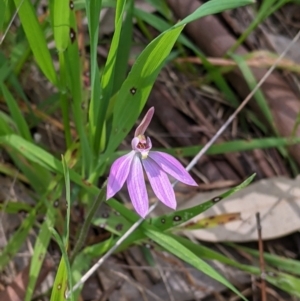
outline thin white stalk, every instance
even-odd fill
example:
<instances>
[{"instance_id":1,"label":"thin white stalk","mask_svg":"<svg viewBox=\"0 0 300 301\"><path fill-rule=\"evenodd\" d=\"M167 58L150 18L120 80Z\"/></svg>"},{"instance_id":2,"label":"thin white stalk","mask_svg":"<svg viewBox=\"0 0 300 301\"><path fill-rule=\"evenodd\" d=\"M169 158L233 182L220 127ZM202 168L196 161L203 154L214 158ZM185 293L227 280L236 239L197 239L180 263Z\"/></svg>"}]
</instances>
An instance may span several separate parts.
<instances>
[{"instance_id":1,"label":"thin white stalk","mask_svg":"<svg viewBox=\"0 0 300 301\"><path fill-rule=\"evenodd\" d=\"M11 20L8 25L5 31L0 39L0 46L1 46L11 26L18 13L18 12L24 1L25 0L22 0L19 5L16 9L16 10L14 14L11 19Z\"/></svg>"},{"instance_id":2,"label":"thin white stalk","mask_svg":"<svg viewBox=\"0 0 300 301\"><path fill-rule=\"evenodd\" d=\"M274 70L278 64L286 54L295 42L299 39L300 35L300 30L294 38L265 74L256 86L248 95L235 111L221 127L216 133L199 152L191 161L186 168L187 171L189 171L194 167L197 162L207 151L216 141L223 133L240 112L246 105L265 81L268 77ZM144 220L142 217L137 222L132 225L127 231L105 255L99 259L97 263L88 271L82 277L78 283L67 293L67 297L69 297L71 293L77 290L105 261L139 226ZM158 201L149 208L148 215L157 207ZM177 183L177 181L172 184L173 188Z\"/></svg>"}]
</instances>

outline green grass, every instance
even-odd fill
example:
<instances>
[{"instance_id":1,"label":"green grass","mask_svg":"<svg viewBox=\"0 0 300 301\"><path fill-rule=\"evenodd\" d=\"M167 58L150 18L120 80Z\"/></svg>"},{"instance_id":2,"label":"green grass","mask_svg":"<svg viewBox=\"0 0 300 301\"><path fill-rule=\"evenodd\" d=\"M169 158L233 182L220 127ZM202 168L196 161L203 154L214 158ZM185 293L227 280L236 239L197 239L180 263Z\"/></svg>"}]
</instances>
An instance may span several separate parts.
<instances>
[{"instance_id":1,"label":"green grass","mask_svg":"<svg viewBox=\"0 0 300 301\"><path fill-rule=\"evenodd\" d=\"M241 6L253 4L252 0L210 0L175 25L172 20L172 13L164 1L148 0L160 14L151 14L136 8L133 0L107 1L80 0L72 2L68 0L50 0L48 14L40 18L36 14L38 2L16 0L12 2L0 0L0 32L8 31L0 50L0 101L5 109L0 114L0 146L10 159L10 164L0 161L0 172L10 178L16 178L29 186L35 203L34 207L20 201L7 200L6 204L0 204L0 213L16 213L21 210L27 213L20 226L13 234L0 254L0 272L4 269L17 254L31 232L38 230L30 264L29 279L25 300L33 300L34 288L51 240L56 243L62 254L52 289L48 293L49 300L65 300L65 292L73 287L92 264L93 260L106 253L140 217L113 198L106 203L120 215L110 214L108 218L94 217L94 213L105 198L106 186L99 188L98 181L106 178L108 169L112 162L123 153L117 149L133 128L147 102L150 93L161 70L176 57L192 53L203 61L204 83L214 85L230 106L236 109L241 101L224 77L224 69L211 64L198 47L184 35L183 30L188 23L203 17ZM222 283L242 298L246 300L232 284L210 266L204 259L217 260L257 276L260 267L241 264L176 234L176 227L218 203L213 199L200 205L154 218L147 218L118 248L118 252L152 239L158 252L164 250L186 262ZM213 145L206 155L222 154L277 147L283 157L297 168L288 154L287 147L300 142L298 137L280 137L274 129L274 120L262 91L258 91L254 97L269 124L265 127L254 113L249 110L242 116L264 131L265 137L246 140L236 140ZM254 88L256 81L244 57L237 56L232 53L260 23L288 1L264 1L257 13L257 17L228 53L240 69L250 89ZM266 281L295 296L300 296L299 281L291 268L293 261L266 254L267 268L271 271L278 267L277 278L268 273ZM63 125L65 148L55 152L33 140L31 130L47 121L48 117L58 118ZM49 98L40 99L34 109L22 87L21 78L30 65L39 71L41 79L55 91ZM99 17L101 10L107 7L115 8L114 31L109 42L108 53L105 63L101 64L98 56L99 38ZM81 32L77 30L78 12L87 18L88 33L85 37L84 46L88 51L88 61L90 68L90 89L85 88L83 81L84 61L78 41ZM93 224L105 224L106 230L115 234L103 242L88 246L85 243L88 227ZM70 219L72 208L76 200L85 212L85 223L76 230L77 243L72 243ZM134 44L133 29L141 31L149 40L129 70L130 47ZM159 149L177 157L194 157L204 145ZM247 185L253 180L252 176L219 198L223 199ZM19 5L18 15L20 26L9 28L10 21ZM64 198L64 208L55 207L53 203ZM80 290L71 294L71 300L77 300ZM150 30L150 26L159 32L156 36ZM115 228L118 224L123 224L121 232ZM257 256L254 250L243 250L253 255ZM246 122L246 133L251 131ZM181 221L173 221L179 215Z\"/></svg>"}]
</instances>

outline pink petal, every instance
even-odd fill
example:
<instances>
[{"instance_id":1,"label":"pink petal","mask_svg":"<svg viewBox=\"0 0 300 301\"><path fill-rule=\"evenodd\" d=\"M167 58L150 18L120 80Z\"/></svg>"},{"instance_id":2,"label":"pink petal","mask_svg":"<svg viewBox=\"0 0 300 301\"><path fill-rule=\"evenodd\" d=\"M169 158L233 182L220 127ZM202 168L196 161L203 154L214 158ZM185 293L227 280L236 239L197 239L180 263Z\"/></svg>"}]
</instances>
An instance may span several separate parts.
<instances>
[{"instance_id":1,"label":"pink petal","mask_svg":"<svg viewBox=\"0 0 300 301\"><path fill-rule=\"evenodd\" d=\"M113 163L111 167L107 185L107 195L106 199L108 199L112 197L121 189L125 182L128 176L133 158L136 152L132 151L130 153L119 158Z\"/></svg>"},{"instance_id":2,"label":"pink petal","mask_svg":"<svg viewBox=\"0 0 300 301\"><path fill-rule=\"evenodd\" d=\"M187 171L185 169L179 161L169 154L155 151L151 151L153 152L149 152L148 156L155 161L160 168L167 173L173 177L177 180L188 185L194 186L198 186L197 184Z\"/></svg>"},{"instance_id":3,"label":"pink petal","mask_svg":"<svg viewBox=\"0 0 300 301\"><path fill-rule=\"evenodd\" d=\"M173 209L176 209L177 204L176 203L175 193L166 173L150 158L149 158L142 160L142 162L149 180L152 188L157 198L167 206Z\"/></svg>"},{"instance_id":4,"label":"pink petal","mask_svg":"<svg viewBox=\"0 0 300 301\"><path fill-rule=\"evenodd\" d=\"M134 136L136 137L140 135L143 135L148 127L152 119L154 112L154 107L151 107L147 112L145 116L140 124L136 129L135 134Z\"/></svg>"},{"instance_id":5,"label":"pink petal","mask_svg":"<svg viewBox=\"0 0 300 301\"><path fill-rule=\"evenodd\" d=\"M148 196L146 188L142 165L138 156L134 156L129 174L128 173L127 184L128 190L131 201L136 211L141 217L145 218L148 212L149 205L148 204Z\"/></svg>"}]
</instances>

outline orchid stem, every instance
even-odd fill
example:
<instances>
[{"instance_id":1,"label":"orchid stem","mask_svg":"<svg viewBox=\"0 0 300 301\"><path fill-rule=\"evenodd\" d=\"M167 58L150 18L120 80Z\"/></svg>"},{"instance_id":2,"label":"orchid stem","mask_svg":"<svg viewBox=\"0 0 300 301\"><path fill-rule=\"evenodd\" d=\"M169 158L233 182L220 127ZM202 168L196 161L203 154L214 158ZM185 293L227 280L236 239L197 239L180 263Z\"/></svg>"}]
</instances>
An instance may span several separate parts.
<instances>
[{"instance_id":1,"label":"orchid stem","mask_svg":"<svg viewBox=\"0 0 300 301\"><path fill-rule=\"evenodd\" d=\"M77 239L75 240L77 241L72 253L71 257L70 262L73 262L77 254L85 243L89 228L92 221L92 219L94 215L101 203L105 200L106 196L106 186L107 182L105 182L102 187L100 192L96 199L93 202L85 219L83 226L80 231Z\"/></svg>"}]
</instances>

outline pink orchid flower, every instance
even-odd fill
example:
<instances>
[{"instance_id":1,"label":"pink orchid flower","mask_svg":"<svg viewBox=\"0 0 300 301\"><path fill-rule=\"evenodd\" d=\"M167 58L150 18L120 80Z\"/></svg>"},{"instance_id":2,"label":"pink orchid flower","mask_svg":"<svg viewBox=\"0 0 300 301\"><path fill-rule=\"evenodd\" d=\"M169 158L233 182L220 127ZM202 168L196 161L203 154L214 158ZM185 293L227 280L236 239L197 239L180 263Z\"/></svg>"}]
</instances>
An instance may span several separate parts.
<instances>
[{"instance_id":1,"label":"pink orchid flower","mask_svg":"<svg viewBox=\"0 0 300 301\"><path fill-rule=\"evenodd\" d=\"M132 147L132 151L126 155L119 158L113 163L111 167L107 185L107 199L113 197L122 187L126 180L128 190L133 206L138 214L143 218L147 215L149 207L149 201L144 176L145 171L156 197L167 206L173 209L177 207L174 190L167 175L169 175L179 181L188 185L197 186L197 184L177 159L168 154L156 151L151 151L152 145L150 138L145 136L144 134L150 123L154 113L154 107L149 109L141 123L137 128L131 143Z\"/></svg>"}]
</instances>

